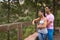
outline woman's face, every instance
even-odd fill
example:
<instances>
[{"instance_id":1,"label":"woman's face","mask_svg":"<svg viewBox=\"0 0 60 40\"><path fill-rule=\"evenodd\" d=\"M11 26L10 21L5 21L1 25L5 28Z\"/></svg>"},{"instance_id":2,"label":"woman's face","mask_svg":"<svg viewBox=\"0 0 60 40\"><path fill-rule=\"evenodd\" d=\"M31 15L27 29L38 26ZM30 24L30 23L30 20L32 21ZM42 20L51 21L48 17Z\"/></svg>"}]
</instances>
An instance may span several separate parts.
<instances>
[{"instance_id":1,"label":"woman's face","mask_svg":"<svg viewBox=\"0 0 60 40\"><path fill-rule=\"evenodd\" d=\"M41 17L43 16L43 13L40 11L39 10L38 16Z\"/></svg>"}]
</instances>

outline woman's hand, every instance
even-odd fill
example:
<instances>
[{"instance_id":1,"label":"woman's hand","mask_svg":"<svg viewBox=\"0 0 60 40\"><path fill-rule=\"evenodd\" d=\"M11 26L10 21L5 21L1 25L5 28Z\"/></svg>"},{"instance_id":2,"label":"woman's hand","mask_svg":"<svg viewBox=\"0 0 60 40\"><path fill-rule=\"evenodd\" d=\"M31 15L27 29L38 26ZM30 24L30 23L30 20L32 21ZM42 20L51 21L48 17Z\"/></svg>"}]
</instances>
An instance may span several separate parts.
<instances>
[{"instance_id":1,"label":"woman's hand","mask_svg":"<svg viewBox=\"0 0 60 40\"><path fill-rule=\"evenodd\" d=\"M35 21L36 23L39 19L38 17L36 20L35 18L32 22L32 25L35 25Z\"/></svg>"},{"instance_id":2,"label":"woman's hand","mask_svg":"<svg viewBox=\"0 0 60 40\"><path fill-rule=\"evenodd\" d=\"M35 25L34 21L32 21L32 25Z\"/></svg>"}]
</instances>

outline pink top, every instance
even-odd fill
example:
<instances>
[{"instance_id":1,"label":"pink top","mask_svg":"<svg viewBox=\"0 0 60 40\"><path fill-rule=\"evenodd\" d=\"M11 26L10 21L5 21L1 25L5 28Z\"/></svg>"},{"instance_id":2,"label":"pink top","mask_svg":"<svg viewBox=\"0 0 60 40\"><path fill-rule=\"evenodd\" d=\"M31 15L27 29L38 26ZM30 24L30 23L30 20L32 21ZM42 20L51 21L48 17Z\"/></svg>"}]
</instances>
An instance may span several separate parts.
<instances>
[{"instance_id":1,"label":"pink top","mask_svg":"<svg viewBox=\"0 0 60 40\"><path fill-rule=\"evenodd\" d=\"M46 15L47 21L51 21L52 23L49 24L47 28L50 29L54 29L54 15L52 14L48 14L50 15Z\"/></svg>"}]
</instances>

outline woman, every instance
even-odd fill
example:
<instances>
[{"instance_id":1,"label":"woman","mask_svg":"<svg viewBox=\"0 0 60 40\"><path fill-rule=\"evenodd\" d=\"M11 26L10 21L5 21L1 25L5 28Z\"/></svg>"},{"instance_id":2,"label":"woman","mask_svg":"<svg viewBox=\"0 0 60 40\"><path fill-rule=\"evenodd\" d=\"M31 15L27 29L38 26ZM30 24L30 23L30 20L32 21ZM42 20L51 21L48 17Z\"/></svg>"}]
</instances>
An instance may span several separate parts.
<instances>
[{"instance_id":1,"label":"woman","mask_svg":"<svg viewBox=\"0 0 60 40\"><path fill-rule=\"evenodd\" d=\"M38 16L39 14L39 18L33 20L32 23L34 25L36 21L37 23L38 35L39 40L45 40L47 33L48 33L47 30L46 25L47 27L47 18L46 20L45 15L43 11L39 11Z\"/></svg>"}]
</instances>

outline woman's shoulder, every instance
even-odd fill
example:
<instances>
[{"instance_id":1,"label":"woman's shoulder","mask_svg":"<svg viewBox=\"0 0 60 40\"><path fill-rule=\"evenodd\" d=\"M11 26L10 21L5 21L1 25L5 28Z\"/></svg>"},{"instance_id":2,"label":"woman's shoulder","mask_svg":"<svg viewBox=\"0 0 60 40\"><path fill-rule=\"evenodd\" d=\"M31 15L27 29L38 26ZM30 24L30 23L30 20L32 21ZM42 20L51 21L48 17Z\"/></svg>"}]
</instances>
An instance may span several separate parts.
<instances>
[{"instance_id":1,"label":"woman's shoulder","mask_svg":"<svg viewBox=\"0 0 60 40\"><path fill-rule=\"evenodd\" d=\"M44 20L47 20L46 16L45 18L44 16Z\"/></svg>"},{"instance_id":2,"label":"woman's shoulder","mask_svg":"<svg viewBox=\"0 0 60 40\"><path fill-rule=\"evenodd\" d=\"M47 19L45 16L44 19Z\"/></svg>"}]
</instances>

